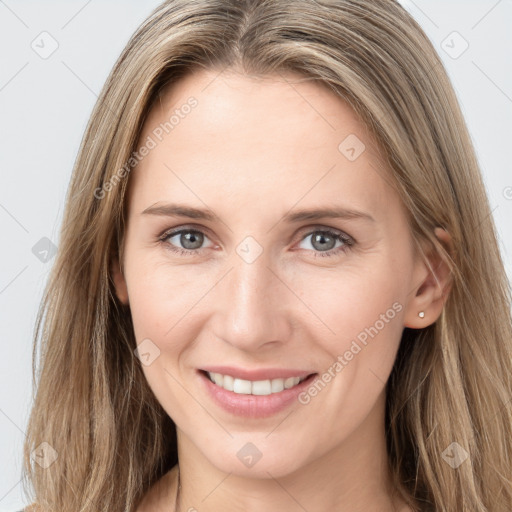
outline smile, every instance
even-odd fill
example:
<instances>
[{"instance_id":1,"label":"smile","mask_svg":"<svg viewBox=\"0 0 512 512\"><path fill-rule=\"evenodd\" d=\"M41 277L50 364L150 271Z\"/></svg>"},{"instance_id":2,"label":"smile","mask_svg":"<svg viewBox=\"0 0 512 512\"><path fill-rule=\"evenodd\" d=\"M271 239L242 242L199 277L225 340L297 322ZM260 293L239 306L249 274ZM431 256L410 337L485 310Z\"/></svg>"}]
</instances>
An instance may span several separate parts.
<instances>
[{"instance_id":1,"label":"smile","mask_svg":"<svg viewBox=\"0 0 512 512\"><path fill-rule=\"evenodd\" d=\"M233 377L233 376L212 372L205 372L211 381L218 386L226 390L239 394L265 395L269 395L282 392L283 390L292 388L300 383L307 378L307 376L299 377L278 378L272 379L251 381Z\"/></svg>"},{"instance_id":2,"label":"smile","mask_svg":"<svg viewBox=\"0 0 512 512\"><path fill-rule=\"evenodd\" d=\"M200 384L210 399L221 409L233 416L257 419L271 416L280 412L298 402L298 396L317 378L318 374L307 370L300 369L268 368L247 369L231 366L212 366L197 370Z\"/></svg>"}]
</instances>

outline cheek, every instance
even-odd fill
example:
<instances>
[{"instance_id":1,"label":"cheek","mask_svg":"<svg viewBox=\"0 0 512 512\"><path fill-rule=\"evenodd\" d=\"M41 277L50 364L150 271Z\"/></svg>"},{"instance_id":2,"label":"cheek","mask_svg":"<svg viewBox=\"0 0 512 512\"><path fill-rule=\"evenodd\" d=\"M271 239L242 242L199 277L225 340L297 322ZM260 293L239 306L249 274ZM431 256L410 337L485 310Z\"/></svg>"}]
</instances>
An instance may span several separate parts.
<instances>
[{"instance_id":1,"label":"cheek","mask_svg":"<svg viewBox=\"0 0 512 512\"><path fill-rule=\"evenodd\" d=\"M389 259L382 258L378 261L376 257L366 273L359 269L345 273L329 289L331 300L327 297L322 299L320 293L316 297L324 312L324 316L335 334L330 336L323 341L330 361L326 370L335 375L327 386L333 388L326 400L332 400L330 408L336 418L350 410L357 415L359 411L368 410L382 392L393 366L403 330L403 316L405 307L403 297L403 286L397 277L397 269Z\"/></svg>"},{"instance_id":2,"label":"cheek","mask_svg":"<svg viewBox=\"0 0 512 512\"><path fill-rule=\"evenodd\" d=\"M376 257L366 259L363 264L358 262L342 265L336 269L315 269L310 272L296 273L293 278L293 289L304 304L297 303L297 309L301 311L305 324L313 327L317 339L322 336L323 343L330 353L339 353L349 348L352 340L357 339L363 343L377 334L382 338L395 339L400 332L400 319L403 306L400 302L402 293L392 267L376 254Z\"/></svg>"},{"instance_id":3,"label":"cheek","mask_svg":"<svg viewBox=\"0 0 512 512\"><path fill-rule=\"evenodd\" d=\"M275 292L283 294L281 303L288 303L287 312L294 324L302 326L302 330L332 355L339 355L350 349L352 340L359 340L362 344L373 339L377 329L380 338L396 338L400 331L396 317L400 315L395 306L400 295L394 277L394 271L382 255L376 254L369 257L342 261L338 267L329 269L324 267L303 264L282 271L282 279L289 287L278 286ZM129 281L130 304L137 343L146 338L153 339L160 345L177 349L176 342L186 344L186 339L193 339L194 331L198 334L211 308L231 302L219 296L208 306L208 292L223 273L218 270L199 265L172 265L159 259L141 257L138 262L134 259Z\"/></svg>"},{"instance_id":4,"label":"cheek","mask_svg":"<svg viewBox=\"0 0 512 512\"><path fill-rule=\"evenodd\" d=\"M312 343L323 351L323 372L320 376L327 385L311 389L311 396L304 396L304 403L311 399L317 406L329 404L325 411L318 410L319 415L332 413L332 424L337 426L341 418L347 418L347 411L356 416L360 413L369 410L383 389L393 366L403 330L403 313L404 309L401 288L390 265L381 260L381 265L375 258L370 271L348 266L322 279L305 280L296 284L301 287L301 296L314 312L314 316L308 314L302 325L307 329ZM319 401L315 398L317 394L323 396Z\"/></svg>"},{"instance_id":5,"label":"cheek","mask_svg":"<svg viewBox=\"0 0 512 512\"><path fill-rule=\"evenodd\" d=\"M130 274L132 278L129 282L129 288L130 306L137 342L145 338L154 338L160 344L166 344L176 338L175 333L187 327L193 319L194 306L205 292L205 279L201 279L197 272L178 266L172 266L159 262L142 260L134 265L135 271Z\"/></svg>"},{"instance_id":6,"label":"cheek","mask_svg":"<svg viewBox=\"0 0 512 512\"><path fill-rule=\"evenodd\" d=\"M193 307L204 292L199 293L204 287L204 283L195 285L196 281L180 269L168 267L158 262L142 261L138 264L134 265L129 283L130 307L137 344L141 347L139 352L143 371L148 384L159 402L170 417L181 422L190 413L189 408L191 404L190 397L179 383L182 379L180 366L185 358L191 345L190 341L197 335L200 322L197 317L197 308ZM148 361L144 361L144 353L149 353Z\"/></svg>"}]
</instances>

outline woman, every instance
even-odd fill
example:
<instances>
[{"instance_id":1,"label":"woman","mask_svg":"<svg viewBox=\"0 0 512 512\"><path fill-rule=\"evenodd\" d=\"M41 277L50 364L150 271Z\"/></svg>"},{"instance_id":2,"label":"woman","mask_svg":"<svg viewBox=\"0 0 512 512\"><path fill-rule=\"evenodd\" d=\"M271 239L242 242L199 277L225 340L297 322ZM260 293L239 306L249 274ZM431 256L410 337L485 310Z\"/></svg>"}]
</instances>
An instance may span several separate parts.
<instances>
[{"instance_id":1,"label":"woman","mask_svg":"<svg viewBox=\"0 0 512 512\"><path fill-rule=\"evenodd\" d=\"M480 171L456 97L440 60L423 31L397 2L387 0L289 1L172 0L161 5L134 34L109 77L89 122L70 184L58 255L36 325L36 341L42 328L40 373L25 446L25 466L35 510L130 511L300 510L459 511L509 512L512 502L511 468L512 438L512 338L510 292Z\"/></svg>"}]
</instances>

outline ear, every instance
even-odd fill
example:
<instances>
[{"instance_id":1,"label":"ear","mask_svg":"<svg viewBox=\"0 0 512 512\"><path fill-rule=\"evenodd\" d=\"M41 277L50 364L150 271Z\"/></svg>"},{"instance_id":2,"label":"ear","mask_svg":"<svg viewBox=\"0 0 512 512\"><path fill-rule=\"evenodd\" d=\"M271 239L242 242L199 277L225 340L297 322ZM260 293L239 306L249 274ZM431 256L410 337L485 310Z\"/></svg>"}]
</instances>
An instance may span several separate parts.
<instances>
[{"instance_id":1,"label":"ear","mask_svg":"<svg viewBox=\"0 0 512 512\"><path fill-rule=\"evenodd\" d=\"M439 318L451 288L451 273L448 265L434 248L427 255L428 265L419 255L416 265L414 275L413 282L418 283L410 293L415 295L408 303L406 312L404 318L404 327L420 329L432 324ZM441 242L449 254L453 255L453 249L451 237L444 229L437 227L434 232L439 241ZM418 315L422 311L425 313L423 319Z\"/></svg>"},{"instance_id":2,"label":"ear","mask_svg":"<svg viewBox=\"0 0 512 512\"><path fill-rule=\"evenodd\" d=\"M128 292L125 278L122 272L120 267L118 258L116 257L112 259L111 266L111 273L115 288L117 297L124 306L129 304L128 296Z\"/></svg>"}]
</instances>

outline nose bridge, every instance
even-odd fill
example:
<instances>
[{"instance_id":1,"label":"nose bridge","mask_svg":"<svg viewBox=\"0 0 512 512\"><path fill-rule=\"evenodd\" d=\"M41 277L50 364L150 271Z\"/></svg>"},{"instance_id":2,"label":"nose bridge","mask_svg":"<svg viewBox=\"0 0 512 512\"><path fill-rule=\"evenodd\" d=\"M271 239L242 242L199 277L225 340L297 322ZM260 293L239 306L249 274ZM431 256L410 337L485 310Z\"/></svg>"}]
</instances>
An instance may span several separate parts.
<instances>
[{"instance_id":1,"label":"nose bridge","mask_svg":"<svg viewBox=\"0 0 512 512\"><path fill-rule=\"evenodd\" d=\"M253 260L246 257L239 247L236 254L233 254L231 270L223 281L217 293L218 306L217 311L216 334L227 342L245 349L256 348L266 343L278 341L288 334L286 330L287 321L284 309L277 306L283 303L283 286L270 269L270 263L264 251Z\"/></svg>"}]
</instances>

